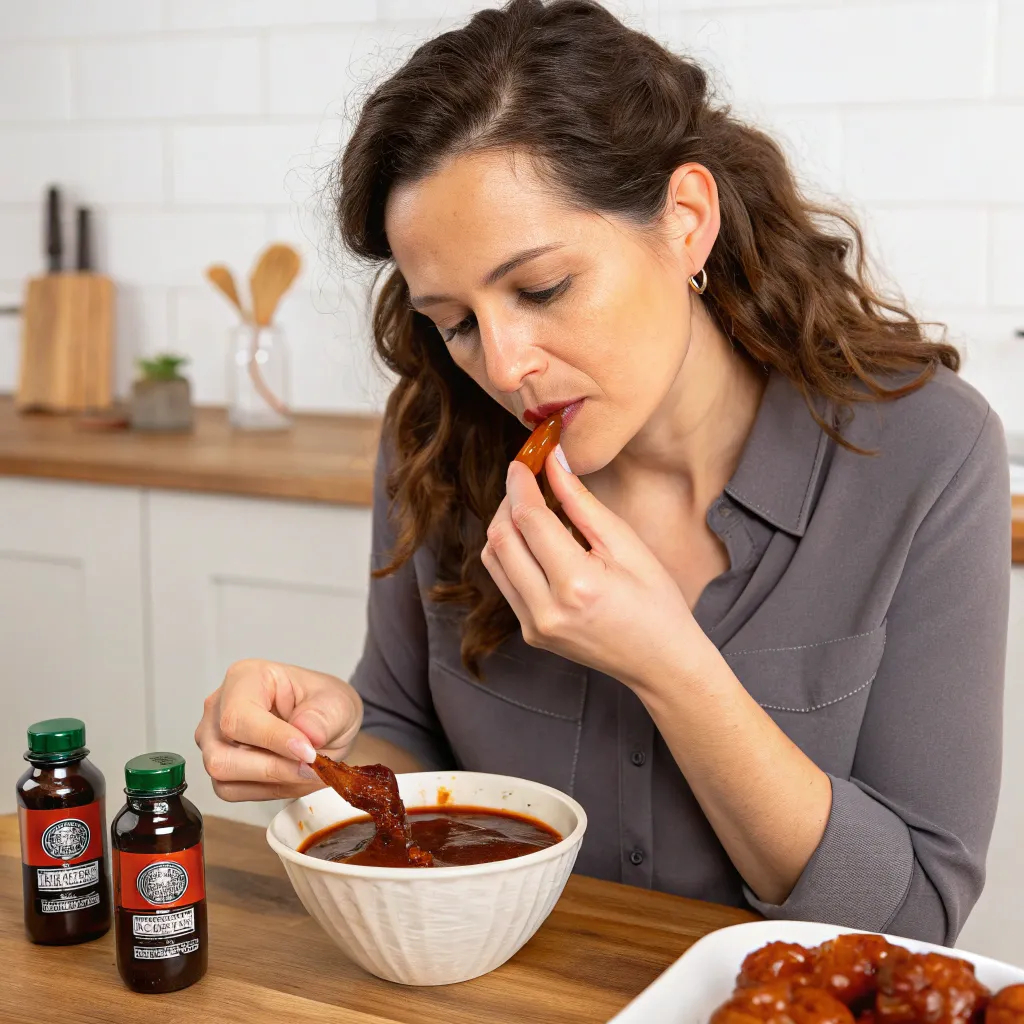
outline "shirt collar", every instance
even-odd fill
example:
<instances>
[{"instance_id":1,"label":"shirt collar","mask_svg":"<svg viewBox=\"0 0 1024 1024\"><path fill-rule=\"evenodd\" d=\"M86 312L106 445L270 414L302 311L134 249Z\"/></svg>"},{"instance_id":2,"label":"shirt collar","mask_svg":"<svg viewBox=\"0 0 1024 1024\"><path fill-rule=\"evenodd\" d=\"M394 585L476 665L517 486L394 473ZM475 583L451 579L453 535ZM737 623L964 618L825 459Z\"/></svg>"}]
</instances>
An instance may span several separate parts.
<instances>
[{"instance_id":1,"label":"shirt collar","mask_svg":"<svg viewBox=\"0 0 1024 1024\"><path fill-rule=\"evenodd\" d=\"M817 494L817 483L830 439L814 419L802 394L782 373L771 370L752 430L741 455L739 464L725 491L730 497L773 526L798 537L803 537ZM827 404L824 399L814 402L819 415L824 414Z\"/></svg>"}]
</instances>

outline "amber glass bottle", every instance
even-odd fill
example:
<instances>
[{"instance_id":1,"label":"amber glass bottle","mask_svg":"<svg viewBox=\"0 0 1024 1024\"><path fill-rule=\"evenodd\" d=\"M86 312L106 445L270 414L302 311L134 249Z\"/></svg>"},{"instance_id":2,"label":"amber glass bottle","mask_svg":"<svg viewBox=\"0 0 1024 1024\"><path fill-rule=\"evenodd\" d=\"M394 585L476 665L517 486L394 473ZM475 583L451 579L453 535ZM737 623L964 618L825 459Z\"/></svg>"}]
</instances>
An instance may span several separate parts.
<instances>
[{"instance_id":1,"label":"amber glass bottle","mask_svg":"<svg viewBox=\"0 0 1024 1024\"><path fill-rule=\"evenodd\" d=\"M207 932L202 817L193 804L182 796L185 787L185 761L179 754L162 752L136 756L125 765L126 802L112 822L111 834L113 853L117 968L128 987L143 994L168 992L187 987L202 978L207 968Z\"/></svg>"},{"instance_id":2,"label":"amber glass bottle","mask_svg":"<svg viewBox=\"0 0 1024 1024\"><path fill-rule=\"evenodd\" d=\"M105 785L101 772L87 760L84 723L75 718L61 718L38 722L28 728L28 750L24 756L32 766L19 778L16 789L22 851L25 930L32 942L46 944L73 944L101 937L110 927L110 906L104 809Z\"/></svg>"}]
</instances>

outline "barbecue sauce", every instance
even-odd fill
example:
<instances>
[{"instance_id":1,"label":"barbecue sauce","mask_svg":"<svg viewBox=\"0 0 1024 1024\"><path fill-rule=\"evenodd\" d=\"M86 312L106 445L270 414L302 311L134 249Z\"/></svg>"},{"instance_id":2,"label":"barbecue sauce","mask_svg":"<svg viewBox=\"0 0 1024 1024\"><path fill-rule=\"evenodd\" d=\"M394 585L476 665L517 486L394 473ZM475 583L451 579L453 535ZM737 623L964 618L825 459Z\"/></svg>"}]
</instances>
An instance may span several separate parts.
<instances>
[{"instance_id":1,"label":"barbecue sauce","mask_svg":"<svg viewBox=\"0 0 1024 1024\"><path fill-rule=\"evenodd\" d=\"M536 852L562 840L561 835L549 826L531 817L496 809L445 805L441 807L419 808L405 811L413 844L432 855L432 867L462 866L510 859ZM403 849L375 842L375 827L372 819L356 818L320 830L304 841L298 851L322 859L351 864L382 867L410 867Z\"/></svg>"}]
</instances>

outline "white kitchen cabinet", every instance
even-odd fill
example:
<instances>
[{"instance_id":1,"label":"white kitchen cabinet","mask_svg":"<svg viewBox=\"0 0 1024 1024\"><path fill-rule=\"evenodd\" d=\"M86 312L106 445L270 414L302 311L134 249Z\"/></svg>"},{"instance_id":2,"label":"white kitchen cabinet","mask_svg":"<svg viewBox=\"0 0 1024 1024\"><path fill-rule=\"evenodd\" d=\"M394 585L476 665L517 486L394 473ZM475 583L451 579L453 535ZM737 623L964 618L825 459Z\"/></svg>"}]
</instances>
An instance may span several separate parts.
<instances>
[{"instance_id":1,"label":"white kitchen cabinet","mask_svg":"<svg viewBox=\"0 0 1024 1024\"><path fill-rule=\"evenodd\" d=\"M219 684L229 664L243 657L259 657L300 664L347 677L363 646L370 540L370 509L5 478L0 479L0 682L4 713L0 718L0 763L10 784L0 787L0 813L14 811L14 781L24 769L25 726L43 717L73 715L86 720L91 756L107 777L111 805L118 803L125 760L149 749L173 749L188 758L189 795L204 812L265 824L277 804L226 804L214 796L192 737L206 695Z\"/></svg>"},{"instance_id":2,"label":"white kitchen cabinet","mask_svg":"<svg viewBox=\"0 0 1024 1024\"><path fill-rule=\"evenodd\" d=\"M1005 699L1002 785L995 826L989 852L986 888L961 934L958 945L1011 963L1024 964L1024 882L1021 875L1021 852L1024 848L1024 715L1024 568L1013 568L1011 575L1011 590Z\"/></svg>"},{"instance_id":3,"label":"white kitchen cabinet","mask_svg":"<svg viewBox=\"0 0 1024 1024\"><path fill-rule=\"evenodd\" d=\"M91 757L107 777L110 804L118 803L124 761L147 747L153 736L147 729L141 493L134 489L6 478L0 479L0 691L4 700L0 722L0 813L15 810L14 783L26 766L21 759L27 726L38 719L73 715L86 721Z\"/></svg>"},{"instance_id":4,"label":"white kitchen cabinet","mask_svg":"<svg viewBox=\"0 0 1024 1024\"><path fill-rule=\"evenodd\" d=\"M156 747L177 751L187 757L191 797L201 810L265 825L278 804L226 804L215 797L192 738L205 696L220 684L227 667L238 658L256 657L302 665L346 677L354 667L363 646L369 565L370 509L158 492L148 494L149 595L151 608L153 685Z\"/></svg>"}]
</instances>

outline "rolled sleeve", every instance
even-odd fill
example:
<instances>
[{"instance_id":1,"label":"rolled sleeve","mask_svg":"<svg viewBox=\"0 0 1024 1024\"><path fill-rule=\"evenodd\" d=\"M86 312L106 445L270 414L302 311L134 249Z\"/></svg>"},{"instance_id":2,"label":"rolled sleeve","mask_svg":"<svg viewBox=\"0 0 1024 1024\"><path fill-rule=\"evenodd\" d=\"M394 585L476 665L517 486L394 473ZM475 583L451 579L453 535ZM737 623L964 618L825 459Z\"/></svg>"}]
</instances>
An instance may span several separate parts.
<instances>
[{"instance_id":1,"label":"rolled sleeve","mask_svg":"<svg viewBox=\"0 0 1024 1024\"><path fill-rule=\"evenodd\" d=\"M454 767L454 760L433 707L428 678L427 627L413 560L409 559L396 573L382 578L371 578L367 609L367 631L363 653L350 680L364 702L363 732L389 741L413 754L426 770L444 770ZM382 442L375 473L371 567L375 570L389 565L396 534L390 520L386 484L387 472L385 447Z\"/></svg>"},{"instance_id":2,"label":"rolled sleeve","mask_svg":"<svg viewBox=\"0 0 1024 1024\"><path fill-rule=\"evenodd\" d=\"M1001 425L991 410L967 458L939 495L917 529L887 615L887 645L869 697L850 780L832 778L832 808L822 840L785 903L765 904L746 889L746 900L765 917L817 920L953 944L981 892L1000 783L1003 696L1010 579L1010 509L1007 456Z\"/></svg>"},{"instance_id":3,"label":"rolled sleeve","mask_svg":"<svg viewBox=\"0 0 1024 1024\"><path fill-rule=\"evenodd\" d=\"M787 900L779 905L763 903L746 887L745 894L751 906L766 917L802 920L828 920L841 918L844 925L870 931L884 931L904 902L910 889L914 865L914 851L909 828L900 817L851 781L830 777L832 788L832 808L823 838Z\"/></svg>"}]
</instances>

